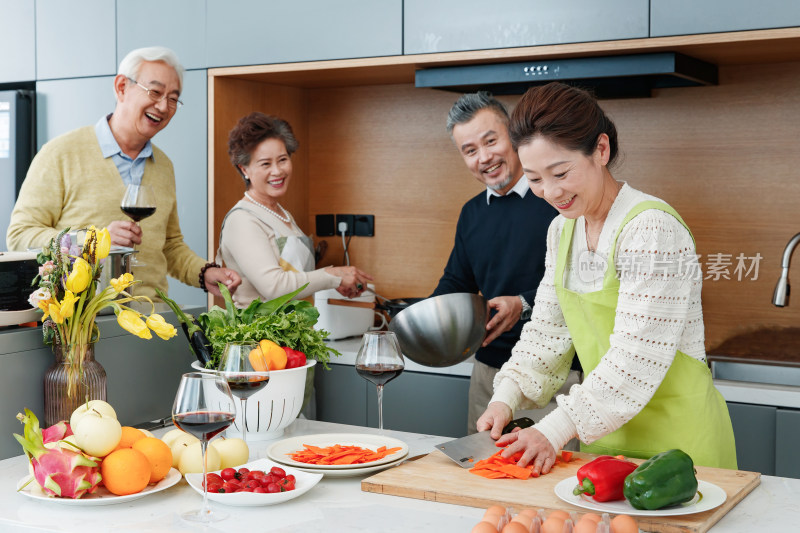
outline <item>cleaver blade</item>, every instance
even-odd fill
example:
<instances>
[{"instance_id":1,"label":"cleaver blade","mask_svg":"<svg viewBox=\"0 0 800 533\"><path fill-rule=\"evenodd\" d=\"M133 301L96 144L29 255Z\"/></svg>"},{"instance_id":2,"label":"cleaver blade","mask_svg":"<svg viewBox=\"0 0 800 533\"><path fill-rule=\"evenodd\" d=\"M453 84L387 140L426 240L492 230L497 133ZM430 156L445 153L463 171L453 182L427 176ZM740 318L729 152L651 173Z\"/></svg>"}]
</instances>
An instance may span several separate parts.
<instances>
[{"instance_id":1,"label":"cleaver blade","mask_svg":"<svg viewBox=\"0 0 800 533\"><path fill-rule=\"evenodd\" d=\"M483 431L434 446L448 457L463 468L471 468L480 460L486 459L495 453L500 449L495 444L495 440L491 438L490 431ZM509 423L504 429L503 434L508 433L516 427L524 428L531 426L534 422L529 418L525 417L516 419Z\"/></svg>"}]
</instances>

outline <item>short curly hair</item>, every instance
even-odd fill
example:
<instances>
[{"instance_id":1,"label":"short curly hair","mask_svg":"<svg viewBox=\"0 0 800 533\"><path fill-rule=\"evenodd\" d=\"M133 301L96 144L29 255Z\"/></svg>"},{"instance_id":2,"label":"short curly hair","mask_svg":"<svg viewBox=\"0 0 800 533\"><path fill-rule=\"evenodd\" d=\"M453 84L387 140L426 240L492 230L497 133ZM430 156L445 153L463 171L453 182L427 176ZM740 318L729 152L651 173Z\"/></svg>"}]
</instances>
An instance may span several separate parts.
<instances>
[{"instance_id":1,"label":"short curly hair","mask_svg":"<svg viewBox=\"0 0 800 533\"><path fill-rule=\"evenodd\" d=\"M259 112L254 112L241 118L230 132L228 142L228 152L231 162L249 187L249 181L239 169L239 165L246 166L250 164L252 153L259 144L267 139L273 138L282 140L290 157L298 148L299 144L288 122L280 118Z\"/></svg>"}]
</instances>

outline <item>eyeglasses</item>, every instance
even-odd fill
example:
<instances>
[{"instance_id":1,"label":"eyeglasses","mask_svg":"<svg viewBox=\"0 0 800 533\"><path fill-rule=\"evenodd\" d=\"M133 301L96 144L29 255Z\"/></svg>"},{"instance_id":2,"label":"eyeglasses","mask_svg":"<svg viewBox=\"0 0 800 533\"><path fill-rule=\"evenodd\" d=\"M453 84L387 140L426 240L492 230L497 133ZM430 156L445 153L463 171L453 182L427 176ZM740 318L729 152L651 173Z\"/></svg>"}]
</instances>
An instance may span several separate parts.
<instances>
[{"instance_id":1,"label":"eyeglasses","mask_svg":"<svg viewBox=\"0 0 800 533\"><path fill-rule=\"evenodd\" d=\"M148 94L149 98L155 103L158 103L166 99L168 108L172 110L176 110L182 106L183 102L175 96L165 94L161 91L157 89L152 89L144 86L137 81L131 78L127 78L134 83Z\"/></svg>"}]
</instances>

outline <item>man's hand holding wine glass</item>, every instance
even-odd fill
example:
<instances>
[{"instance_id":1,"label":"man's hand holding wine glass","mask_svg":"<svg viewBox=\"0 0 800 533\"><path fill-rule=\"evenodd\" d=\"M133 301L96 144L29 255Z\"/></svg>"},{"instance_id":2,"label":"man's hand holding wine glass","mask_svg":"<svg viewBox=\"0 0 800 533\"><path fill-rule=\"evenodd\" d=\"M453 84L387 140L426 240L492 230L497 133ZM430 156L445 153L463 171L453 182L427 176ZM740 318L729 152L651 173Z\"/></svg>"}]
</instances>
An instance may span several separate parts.
<instances>
[{"instance_id":1,"label":"man's hand holding wine glass","mask_svg":"<svg viewBox=\"0 0 800 533\"><path fill-rule=\"evenodd\" d=\"M125 221L113 221L107 226L111 239L111 244L116 246L131 247L142 242L142 230L135 222L127 220Z\"/></svg>"}]
</instances>

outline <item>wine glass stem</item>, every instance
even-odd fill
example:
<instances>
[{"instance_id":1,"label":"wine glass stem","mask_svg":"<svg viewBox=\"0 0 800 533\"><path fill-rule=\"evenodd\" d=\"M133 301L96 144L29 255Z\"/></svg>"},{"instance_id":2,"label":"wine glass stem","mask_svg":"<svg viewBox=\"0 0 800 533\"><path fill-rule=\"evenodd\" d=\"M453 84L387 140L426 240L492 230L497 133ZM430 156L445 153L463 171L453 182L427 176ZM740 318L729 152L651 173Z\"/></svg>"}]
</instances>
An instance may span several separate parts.
<instances>
[{"instance_id":1,"label":"wine glass stem","mask_svg":"<svg viewBox=\"0 0 800 533\"><path fill-rule=\"evenodd\" d=\"M209 512L208 506L207 491L207 456L206 452L208 443L208 441L204 439L201 439L201 451L203 466L203 500L202 507L200 511L200 517L206 517Z\"/></svg>"},{"instance_id":2,"label":"wine glass stem","mask_svg":"<svg viewBox=\"0 0 800 533\"><path fill-rule=\"evenodd\" d=\"M378 410L379 420L379 429L383 431L383 414L382 410L383 392L383 385L377 385Z\"/></svg>"},{"instance_id":3,"label":"wine glass stem","mask_svg":"<svg viewBox=\"0 0 800 533\"><path fill-rule=\"evenodd\" d=\"M240 422L242 435L242 439L246 444L246 435L247 431L246 424L246 412L247 398L240 398L241 403Z\"/></svg>"}]
</instances>

